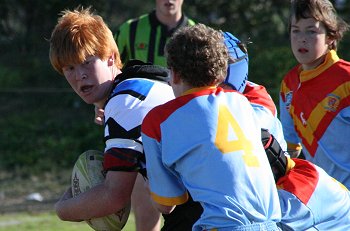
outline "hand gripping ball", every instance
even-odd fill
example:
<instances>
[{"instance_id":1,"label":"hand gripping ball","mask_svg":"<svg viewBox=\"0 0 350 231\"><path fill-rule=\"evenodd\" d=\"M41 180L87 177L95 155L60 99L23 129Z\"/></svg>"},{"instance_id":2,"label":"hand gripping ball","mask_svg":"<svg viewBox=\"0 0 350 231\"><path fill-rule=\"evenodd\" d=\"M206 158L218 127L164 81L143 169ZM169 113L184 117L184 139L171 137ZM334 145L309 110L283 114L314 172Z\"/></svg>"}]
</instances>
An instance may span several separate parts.
<instances>
[{"instance_id":1,"label":"hand gripping ball","mask_svg":"<svg viewBox=\"0 0 350 231\"><path fill-rule=\"evenodd\" d=\"M104 177L102 173L102 163L103 157L101 152L93 150L89 150L81 154L75 164L73 168L71 179L72 191L73 198L81 193L86 191L100 183L104 181ZM88 225L92 228L97 231L120 231L125 225L128 219L130 211L130 203L129 205L115 213L104 217L91 219L86 221Z\"/></svg>"}]
</instances>

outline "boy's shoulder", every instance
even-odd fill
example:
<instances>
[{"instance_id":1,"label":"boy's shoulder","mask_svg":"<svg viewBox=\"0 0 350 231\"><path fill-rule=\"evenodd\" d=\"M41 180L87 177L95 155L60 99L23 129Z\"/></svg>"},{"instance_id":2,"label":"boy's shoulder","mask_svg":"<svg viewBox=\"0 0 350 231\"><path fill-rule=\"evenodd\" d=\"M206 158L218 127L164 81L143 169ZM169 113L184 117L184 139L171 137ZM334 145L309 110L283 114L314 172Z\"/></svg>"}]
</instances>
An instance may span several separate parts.
<instances>
[{"instance_id":1,"label":"boy's shoulder","mask_svg":"<svg viewBox=\"0 0 350 231\"><path fill-rule=\"evenodd\" d=\"M129 62L123 67L122 71L116 78L108 98L105 104L105 108L118 108L112 110L122 110L122 108L135 109L142 111L147 110L164 103L174 98L173 92L171 88L167 83L169 78L168 69L163 67L142 62L143 61L134 60Z\"/></svg>"},{"instance_id":2,"label":"boy's shoulder","mask_svg":"<svg viewBox=\"0 0 350 231\"><path fill-rule=\"evenodd\" d=\"M341 59L337 62L338 64L338 66L342 69L347 72L350 72L350 61L344 60L345 59Z\"/></svg>"},{"instance_id":3,"label":"boy's shoulder","mask_svg":"<svg viewBox=\"0 0 350 231\"><path fill-rule=\"evenodd\" d=\"M127 20L123 23L122 23L120 27L129 27L131 24L139 21L148 20L148 18L150 14L151 13L146 13L148 14L143 14L137 17L133 18L131 18Z\"/></svg>"},{"instance_id":4,"label":"boy's shoulder","mask_svg":"<svg viewBox=\"0 0 350 231\"><path fill-rule=\"evenodd\" d=\"M288 91L296 88L299 84L300 83L299 74L301 66L302 65L298 64L288 71L284 76L281 83L282 89L283 90L289 89Z\"/></svg>"},{"instance_id":5,"label":"boy's shoulder","mask_svg":"<svg viewBox=\"0 0 350 231\"><path fill-rule=\"evenodd\" d=\"M287 80L289 78L293 78L293 76L297 75L297 77L300 71L301 65L302 64L298 64L296 65L289 70L285 75L283 79L283 80Z\"/></svg>"}]
</instances>

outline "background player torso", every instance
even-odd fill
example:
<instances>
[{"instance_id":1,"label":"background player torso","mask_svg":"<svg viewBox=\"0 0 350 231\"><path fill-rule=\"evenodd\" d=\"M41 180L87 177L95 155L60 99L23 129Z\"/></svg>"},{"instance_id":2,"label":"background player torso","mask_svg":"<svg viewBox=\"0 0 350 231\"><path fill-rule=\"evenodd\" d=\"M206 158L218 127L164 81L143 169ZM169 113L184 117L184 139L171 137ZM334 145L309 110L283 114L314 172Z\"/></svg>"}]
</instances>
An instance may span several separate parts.
<instances>
[{"instance_id":1,"label":"background player torso","mask_svg":"<svg viewBox=\"0 0 350 231\"><path fill-rule=\"evenodd\" d=\"M302 72L302 76L299 78L297 68L293 69L286 77L282 85L282 91L281 118L283 125L285 137L287 142L294 139L290 131L292 122L296 131L302 142L305 157L317 165L323 168L329 174L350 188L350 156L346 148L350 143L349 136L350 138L350 63L339 59L334 52L330 52L325 63L314 70L306 72Z\"/></svg>"}]
</instances>

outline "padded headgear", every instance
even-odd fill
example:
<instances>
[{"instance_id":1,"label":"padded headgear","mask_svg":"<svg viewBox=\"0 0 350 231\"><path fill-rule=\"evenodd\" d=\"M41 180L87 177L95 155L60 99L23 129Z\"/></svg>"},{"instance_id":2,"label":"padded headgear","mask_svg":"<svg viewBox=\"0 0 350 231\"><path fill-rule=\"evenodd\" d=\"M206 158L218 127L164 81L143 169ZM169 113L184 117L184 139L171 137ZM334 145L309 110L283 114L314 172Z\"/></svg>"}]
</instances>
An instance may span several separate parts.
<instances>
[{"instance_id":1,"label":"padded headgear","mask_svg":"<svg viewBox=\"0 0 350 231\"><path fill-rule=\"evenodd\" d=\"M234 36L228 32L223 32L225 45L227 46L230 55L234 62L230 61L229 62L226 79L225 79L224 83L230 86L234 89L242 93L244 91L248 77L248 65L249 61L247 52L242 50L239 45L242 42Z\"/></svg>"}]
</instances>

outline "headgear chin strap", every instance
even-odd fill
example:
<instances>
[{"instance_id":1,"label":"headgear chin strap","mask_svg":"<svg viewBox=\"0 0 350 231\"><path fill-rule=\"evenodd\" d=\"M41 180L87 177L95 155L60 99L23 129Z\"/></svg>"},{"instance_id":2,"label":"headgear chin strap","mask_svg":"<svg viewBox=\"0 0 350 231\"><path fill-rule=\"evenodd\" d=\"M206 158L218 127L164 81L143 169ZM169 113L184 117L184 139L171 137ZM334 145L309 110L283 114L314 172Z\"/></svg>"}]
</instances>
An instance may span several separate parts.
<instances>
[{"instance_id":1,"label":"headgear chin strap","mask_svg":"<svg viewBox=\"0 0 350 231\"><path fill-rule=\"evenodd\" d=\"M234 89L242 93L244 91L248 77L248 65L249 61L247 51L242 49L243 43L229 32L223 32L225 45L227 46L230 56L230 58L227 72L227 76L224 83L230 86Z\"/></svg>"}]
</instances>

